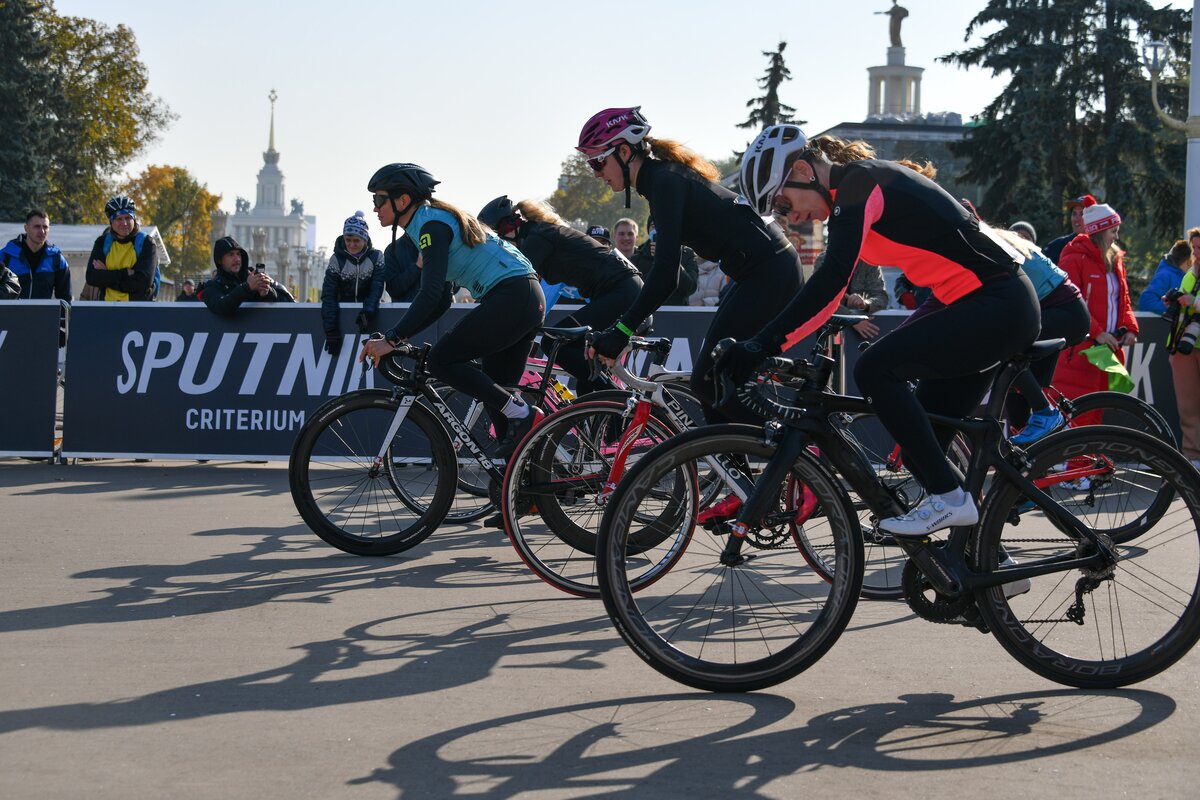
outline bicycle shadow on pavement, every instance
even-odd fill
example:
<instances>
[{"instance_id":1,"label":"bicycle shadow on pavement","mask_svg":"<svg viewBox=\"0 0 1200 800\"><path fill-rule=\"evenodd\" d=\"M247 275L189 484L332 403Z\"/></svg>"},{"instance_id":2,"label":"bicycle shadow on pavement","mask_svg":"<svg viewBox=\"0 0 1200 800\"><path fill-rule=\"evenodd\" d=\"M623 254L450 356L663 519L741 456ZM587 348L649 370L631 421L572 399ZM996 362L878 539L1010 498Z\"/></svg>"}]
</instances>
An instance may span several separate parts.
<instances>
[{"instance_id":1,"label":"bicycle shadow on pavement","mask_svg":"<svg viewBox=\"0 0 1200 800\"><path fill-rule=\"evenodd\" d=\"M569 792L608 797L676 796L682 787L704 787L705 797L762 797L766 787L782 779L833 767L905 772L950 770L1038 760L1086 749L1136 735L1168 719L1177 707L1170 697L1150 691L1092 692L1063 689L957 700L951 694L902 694L896 701L854 706L815 716L800 725L785 724L796 706L790 699L768 695L696 694L656 695L575 704L500 717L445 731L408 743L392 753L388 766L349 780L348 785L379 783L394 787L402 797L445 797L463 794L492 799Z\"/></svg>"},{"instance_id":2,"label":"bicycle shadow on pavement","mask_svg":"<svg viewBox=\"0 0 1200 800\"><path fill-rule=\"evenodd\" d=\"M622 645L598 605L565 599L561 601L532 600L479 604L398 614L351 627L341 637L294 646L303 653L294 663L219 680L196 682L131 698L0 711L0 734L34 728L57 730L87 730L149 725L257 711L292 711L415 696L457 687L485 679L498 669L563 669L589 671L601 668L600 656Z\"/></svg>"},{"instance_id":3,"label":"bicycle shadow on pavement","mask_svg":"<svg viewBox=\"0 0 1200 800\"><path fill-rule=\"evenodd\" d=\"M171 618L225 612L271 602L330 603L336 595L360 588L434 588L511 586L515 584L542 584L507 546L504 550L480 549L478 536L470 532L440 538L438 533L406 553L383 558L359 557L337 551L320 541L301 523L283 529L266 531L258 527L210 529L187 534L199 537L236 537L239 549L187 563L145 563L117 565L72 573L67 579L99 582L90 599L57 604L0 611L0 633ZM430 560L431 552L459 539L460 555ZM566 596L545 586L544 597L555 599ZM466 541L476 541L475 549L468 548Z\"/></svg>"}]
</instances>

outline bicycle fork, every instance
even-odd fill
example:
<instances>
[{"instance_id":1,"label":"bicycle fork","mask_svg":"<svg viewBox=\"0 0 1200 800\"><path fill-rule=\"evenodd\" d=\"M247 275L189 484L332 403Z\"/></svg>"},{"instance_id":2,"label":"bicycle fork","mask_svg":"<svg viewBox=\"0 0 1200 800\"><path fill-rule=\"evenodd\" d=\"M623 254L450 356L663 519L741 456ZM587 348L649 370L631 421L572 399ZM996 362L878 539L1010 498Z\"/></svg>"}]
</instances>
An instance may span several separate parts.
<instances>
[{"instance_id":1,"label":"bicycle fork","mask_svg":"<svg viewBox=\"0 0 1200 800\"><path fill-rule=\"evenodd\" d=\"M387 454L400 427L406 418L410 409L415 401L415 396L411 394L405 394L399 400L399 404L381 444L380 448L373 461L369 474L371 478L377 477L384 464Z\"/></svg>"},{"instance_id":2,"label":"bicycle fork","mask_svg":"<svg viewBox=\"0 0 1200 800\"><path fill-rule=\"evenodd\" d=\"M808 437L804 432L794 428L786 427L774 453L746 498L734 521L729 523L730 534L719 560L726 566L737 566L747 559L741 552L746 537L753 523L764 518L778 497L778 488L790 470L795 461L808 444Z\"/></svg>"}]
</instances>

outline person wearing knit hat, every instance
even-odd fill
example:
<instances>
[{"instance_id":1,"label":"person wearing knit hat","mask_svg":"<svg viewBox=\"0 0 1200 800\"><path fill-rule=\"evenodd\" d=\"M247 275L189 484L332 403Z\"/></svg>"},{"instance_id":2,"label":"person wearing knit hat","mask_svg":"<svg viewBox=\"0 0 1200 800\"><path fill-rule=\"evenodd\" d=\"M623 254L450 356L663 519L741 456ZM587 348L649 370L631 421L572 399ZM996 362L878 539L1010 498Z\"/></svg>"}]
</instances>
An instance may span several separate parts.
<instances>
[{"instance_id":1,"label":"person wearing knit hat","mask_svg":"<svg viewBox=\"0 0 1200 800\"><path fill-rule=\"evenodd\" d=\"M1106 204L1094 204L1083 209L1083 219L1084 233L1090 236L1104 230L1121 225L1121 217L1112 207Z\"/></svg>"},{"instance_id":2,"label":"person wearing knit hat","mask_svg":"<svg viewBox=\"0 0 1200 800\"><path fill-rule=\"evenodd\" d=\"M1057 264L1061 253L1066 244L1083 231L1083 213L1086 208L1097 204L1096 198L1090 194L1084 194L1079 196L1068 199L1065 204L1065 210L1069 213L1071 232L1057 238L1048 243L1043 251L1051 260Z\"/></svg>"},{"instance_id":3,"label":"person wearing knit hat","mask_svg":"<svg viewBox=\"0 0 1200 800\"><path fill-rule=\"evenodd\" d=\"M340 303L362 303L362 309L356 314L355 322L360 335L371 330L385 286L391 291L392 287L388 285L384 255L372 246L364 211L358 210L344 221L342 235L337 238L324 277L321 294L322 320L325 337L324 349L333 356L339 353L343 342L340 324ZM393 294L393 301L401 299Z\"/></svg>"},{"instance_id":4,"label":"person wearing knit hat","mask_svg":"<svg viewBox=\"0 0 1200 800\"><path fill-rule=\"evenodd\" d=\"M1054 386L1070 399L1109 388L1108 375L1092 364L1083 352L1094 345L1105 345L1114 352L1118 360L1124 362L1124 348L1135 343L1139 328L1132 309L1123 261L1124 252L1116 245L1122 219L1118 212L1108 204L1092 203L1080 207L1082 232L1074 237L1062 250L1059 266L1086 299L1090 320L1088 339L1060 353L1058 366L1054 377ZM1099 419L1087 419L1093 415L1080 415L1081 424L1095 424Z\"/></svg>"},{"instance_id":5,"label":"person wearing knit hat","mask_svg":"<svg viewBox=\"0 0 1200 800\"><path fill-rule=\"evenodd\" d=\"M1015 222L1009 226L1009 230L1021 236L1033 244L1037 245L1037 237L1036 230L1032 224L1027 221L1022 220Z\"/></svg>"}]
</instances>

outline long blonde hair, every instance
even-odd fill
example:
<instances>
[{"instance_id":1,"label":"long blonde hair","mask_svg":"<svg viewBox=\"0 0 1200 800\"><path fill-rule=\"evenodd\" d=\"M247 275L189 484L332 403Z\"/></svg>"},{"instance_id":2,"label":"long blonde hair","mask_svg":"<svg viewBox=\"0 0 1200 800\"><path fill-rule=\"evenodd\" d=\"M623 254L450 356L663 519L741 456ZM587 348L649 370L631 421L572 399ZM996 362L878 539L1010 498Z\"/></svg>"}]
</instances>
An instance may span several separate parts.
<instances>
[{"instance_id":1,"label":"long blonde hair","mask_svg":"<svg viewBox=\"0 0 1200 800\"><path fill-rule=\"evenodd\" d=\"M675 140L647 137L644 141L653 157L658 160L678 163L691 169L707 180L714 182L718 181L721 176L719 170L708 160L687 146Z\"/></svg>"},{"instance_id":2,"label":"long blonde hair","mask_svg":"<svg viewBox=\"0 0 1200 800\"><path fill-rule=\"evenodd\" d=\"M484 242L487 236L486 229L474 216L450 204L440 200L430 198L427 202L433 208L447 212L454 216L460 227L462 241L468 247L472 248Z\"/></svg>"},{"instance_id":3,"label":"long blonde hair","mask_svg":"<svg viewBox=\"0 0 1200 800\"><path fill-rule=\"evenodd\" d=\"M1042 251L1034 243L1012 231L1005 229L991 226L981 220L981 228L984 228L1002 239L1020 253L1025 260L1028 260L1033 253Z\"/></svg>"},{"instance_id":4,"label":"long blonde hair","mask_svg":"<svg viewBox=\"0 0 1200 800\"><path fill-rule=\"evenodd\" d=\"M855 161L872 159L876 158L876 152L873 147L863 140L846 141L831 135L825 134L816 137L809 141L806 147L789 159L788 168L798 158L805 155L815 155L818 160L830 164L844 165Z\"/></svg>"},{"instance_id":5,"label":"long blonde hair","mask_svg":"<svg viewBox=\"0 0 1200 800\"><path fill-rule=\"evenodd\" d=\"M549 204L532 199L525 199L516 203L515 207L524 219L530 221L542 222L558 226L563 226L567 224Z\"/></svg>"}]
</instances>

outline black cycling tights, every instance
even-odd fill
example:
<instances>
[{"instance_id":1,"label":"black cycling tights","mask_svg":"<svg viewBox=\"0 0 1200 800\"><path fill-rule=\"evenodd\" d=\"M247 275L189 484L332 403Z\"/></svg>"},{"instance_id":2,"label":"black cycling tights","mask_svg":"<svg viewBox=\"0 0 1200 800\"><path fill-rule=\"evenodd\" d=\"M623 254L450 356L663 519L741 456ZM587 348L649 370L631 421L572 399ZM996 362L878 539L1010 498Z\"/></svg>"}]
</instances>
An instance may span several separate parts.
<instances>
[{"instance_id":1,"label":"black cycling tights","mask_svg":"<svg viewBox=\"0 0 1200 800\"><path fill-rule=\"evenodd\" d=\"M800 262L794 249L789 248L748 269L741 279L732 283L722 297L693 366L690 384L701 402L706 422L739 422L761 424L762 420L748 412L718 410L714 408L715 390L711 372L713 366L712 349L720 340L727 337L742 341L760 332L764 325L784 309L800 289Z\"/></svg>"},{"instance_id":2,"label":"black cycling tights","mask_svg":"<svg viewBox=\"0 0 1200 800\"><path fill-rule=\"evenodd\" d=\"M522 375L531 344L542 323L545 303L541 288L535 276L508 278L491 289L478 304L451 329L440 337L429 353L427 364L430 374L440 381L484 403L492 419L499 425L502 409L512 395L503 386L516 385ZM475 359L481 360L482 368L471 363Z\"/></svg>"},{"instance_id":3,"label":"black cycling tights","mask_svg":"<svg viewBox=\"0 0 1200 800\"><path fill-rule=\"evenodd\" d=\"M585 306L556 323L558 327L590 326L594 331L603 331L615 323L629 308L637 298L642 288L642 282L639 277L629 274L613 286L593 296ZM576 394L582 395L610 385L607 381L593 381L589 380L590 370L581 345L567 345L560 349L555 357L556 363L576 379Z\"/></svg>"},{"instance_id":4,"label":"black cycling tights","mask_svg":"<svg viewBox=\"0 0 1200 800\"><path fill-rule=\"evenodd\" d=\"M1039 336L1040 314L1035 292L1027 277L1021 276L994 280L948 306L927 314L913 317L901 327L877 340L862 354L854 369L854 379L884 426L901 446L904 463L925 489L932 493L945 493L961 486L944 454L955 431L942 429L935 433L926 411L947 416L963 416L974 412L989 387L996 366L1009 357L1026 349ZM915 395L908 382L920 381Z\"/></svg>"}]
</instances>

